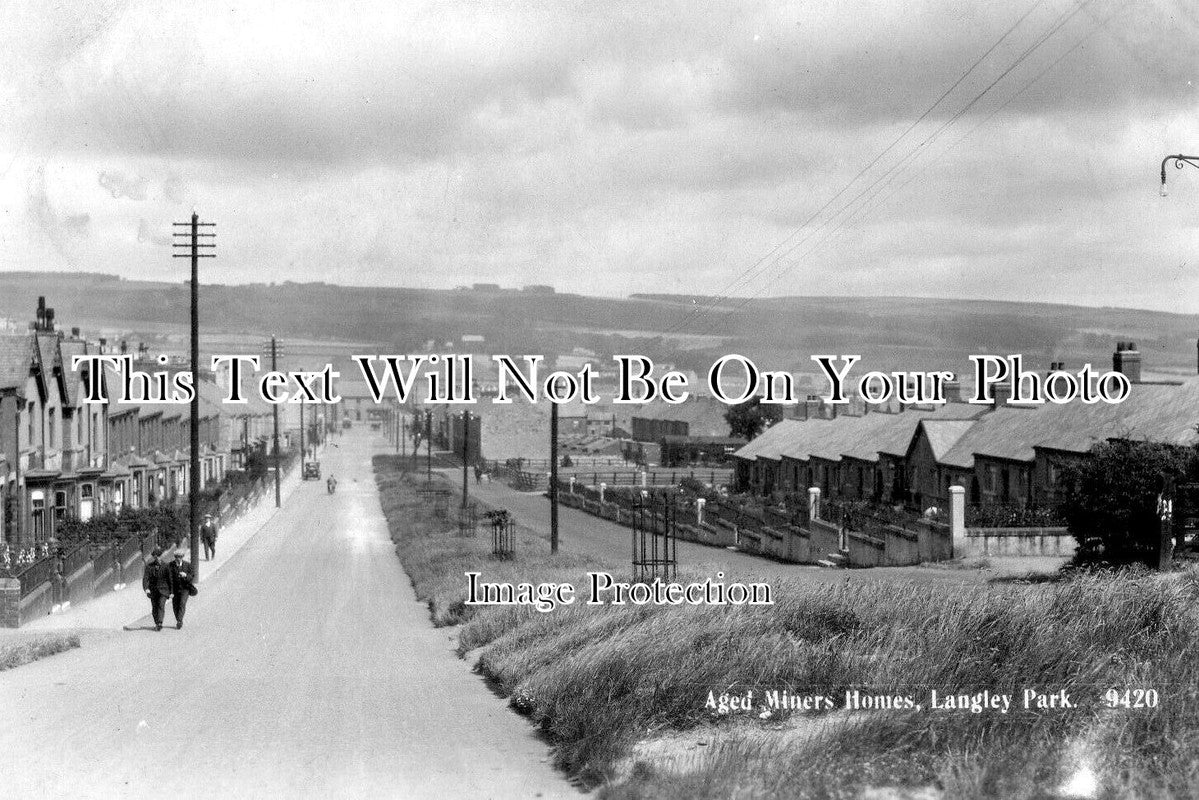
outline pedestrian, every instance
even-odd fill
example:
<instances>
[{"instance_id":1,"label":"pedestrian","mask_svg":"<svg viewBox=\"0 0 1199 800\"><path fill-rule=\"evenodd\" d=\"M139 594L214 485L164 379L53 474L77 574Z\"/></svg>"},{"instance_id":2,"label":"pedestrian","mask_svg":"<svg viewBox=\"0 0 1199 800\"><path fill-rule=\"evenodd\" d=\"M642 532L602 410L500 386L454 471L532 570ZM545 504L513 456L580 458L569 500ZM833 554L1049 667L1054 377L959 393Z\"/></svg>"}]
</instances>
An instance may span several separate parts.
<instances>
[{"instance_id":1,"label":"pedestrian","mask_svg":"<svg viewBox=\"0 0 1199 800\"><path fill-rule=\"evenodd\" d=\"M182 628L188 598L198 592L192 580L192 569L190 563L183 560L186 553L185 548L179 547L174 551L174 559L168 567L172 597L172 607L177 629Z\"/></svg>"},{"instance_id":2,"label":"pedestrian","mask_svg":"<svg viewBox=\"0 0 1199 800\"><path fill-rule=\"evenodd\" d=\"M171 580L167 565L162 562L160 558L163 552L162 548L155 547L147 558L143 574L143 589L151 602L152 615L157 631L162 629L166 600L171 597Z\"/></svg>"},{"instance_id":3,"label":"pedestrian","mask_svg":"<svg viewBox=\"0 0 1199 800\"><path fill-rule=\"evenodd\" d=\"M480 465L476 463L473 469L476 480L477 485L481 483L482 477L482 469Z\"/></svg>"},{"instance_id":4,"label":"pedestrian","mask_svg":"<svg viewBox=\"0 0 1199 800\"><path fill-rule=\"evenodd\" d=\"M215 556L215 550L218 533L212 518L212 514L205 514L204 521L200 529L200 536L203 546L205 556L205 560L212 560Z\"/></svg>"}]
</instances>

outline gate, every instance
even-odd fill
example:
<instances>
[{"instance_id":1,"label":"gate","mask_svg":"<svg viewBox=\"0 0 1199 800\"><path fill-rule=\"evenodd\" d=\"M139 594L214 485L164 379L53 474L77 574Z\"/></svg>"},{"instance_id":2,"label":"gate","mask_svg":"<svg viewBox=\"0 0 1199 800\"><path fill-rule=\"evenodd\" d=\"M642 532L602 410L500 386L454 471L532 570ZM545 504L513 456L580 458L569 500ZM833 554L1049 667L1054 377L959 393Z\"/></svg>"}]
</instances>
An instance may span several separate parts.
<instances>
[{"instance_id":1,"label":"gate","mask_svg":"<svg viewBox=\"0 0 1199 800\"><path fill-rule=\"evenodd\" d=\"M493 555L502 560L509 560L515 557L515 524L514 520L505 508L486 512L485 516L489 519L492 528L493 546Z\"/></svg>"},{"instance_id":2,"label":"gate","mask_svg":"<svg viewBox=\"0 0 1199 800\"><path fill-rule=\"evenodd\" d=\"M676 510L669 498L664 496L658 501L655 495L644 495L632 508L632 569L634 583L651 583L655 580L674 581L677 569Z\"/></svg>"}]
</instances>

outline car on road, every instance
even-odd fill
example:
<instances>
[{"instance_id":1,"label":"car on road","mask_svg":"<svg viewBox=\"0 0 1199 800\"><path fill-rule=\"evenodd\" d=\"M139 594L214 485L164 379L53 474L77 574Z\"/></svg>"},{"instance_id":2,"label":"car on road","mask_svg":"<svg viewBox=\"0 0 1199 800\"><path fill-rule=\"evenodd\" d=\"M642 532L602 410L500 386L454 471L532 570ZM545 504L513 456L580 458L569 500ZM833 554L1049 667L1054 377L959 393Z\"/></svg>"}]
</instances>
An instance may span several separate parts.
<instances>
[{"instance_id":1,"label":"car on road","mask_svg":"<svg viewBox=\"0 0 1199 800\"><path fill-rule=\"evenodd\" d=\"M304 480L313 479L320 479L321 475L321 467L319 461L309 461L304 463L302 471L302 477Z\"/></svg>"}]
</instances>

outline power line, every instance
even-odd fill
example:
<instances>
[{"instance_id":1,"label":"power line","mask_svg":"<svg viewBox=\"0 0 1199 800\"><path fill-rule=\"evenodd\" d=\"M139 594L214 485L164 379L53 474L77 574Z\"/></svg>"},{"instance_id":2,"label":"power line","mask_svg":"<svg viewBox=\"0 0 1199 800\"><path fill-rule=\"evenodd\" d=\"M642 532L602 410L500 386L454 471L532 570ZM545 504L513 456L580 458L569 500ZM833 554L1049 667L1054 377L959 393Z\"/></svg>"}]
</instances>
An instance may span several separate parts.
<instances>
[{"instance_id":1,"label":"power line","mask_svg":"<svg viewBox=\"0 0 1199 800\"><path fill-rule=\"evenodd\" d=\"M806 228L839 199L846 191L890 152L922 122L1017 29L1045 0L1036 0L996 41L913 122L900 135L895 138L822 206L766 254L741 273L722 289L720 294L713 298L705 305L691 310L691 315L702 315L728 297L740 285L753 280L765 271L764 265L788 242ZM666 332L673 333L686 327L692 321L686 317ZM802 244L810 235L796 244ZM757 276L749 274L758 270Z\"/></svg>"},{"instance_id":2,"label":"power line","mask_svg":"<svg viewBox=\"0 0 1199 800\"><path fill-rule=\"evenodd\" d=\"M1054 23L1018 56L1015 60L958 112L928 136L819 226L826 229L837 218L898 170L912 163L925 147L933 142L946 130L959 120L998 84L1093 0L1083 0L1071 10L1063 12ZM794 261L784 266L770 281L776 281L813 253L833 235L843 229L854 214L850 214L823 236L810 248ZM726 313L725 317L732 315L760 297L765 288L744 299ZM789 249L775 262L775 266L781 263L782 259L797 249L802 242ZM865 202L877 197L885 185ZM710 325L704 332L711 330Z\"/></svg>"}]
</instances>

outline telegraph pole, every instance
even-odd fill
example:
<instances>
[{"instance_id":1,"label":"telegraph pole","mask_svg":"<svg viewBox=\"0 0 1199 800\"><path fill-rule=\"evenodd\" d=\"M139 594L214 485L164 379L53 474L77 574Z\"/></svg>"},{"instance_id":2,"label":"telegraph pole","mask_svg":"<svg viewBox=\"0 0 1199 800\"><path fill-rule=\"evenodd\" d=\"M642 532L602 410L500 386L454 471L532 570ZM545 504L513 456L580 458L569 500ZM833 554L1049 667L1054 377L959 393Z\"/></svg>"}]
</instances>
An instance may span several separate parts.
<instances>
[{"instance_id":1,"label":"telegraph pole","mask_svg":"<svg viewBox=\"0 0 1199 800\"><path fill-rule=\"evenodd\" d=\"M468 464L469 442L469 410L463 410L463 433L462 456L463 461L462 472L462 507L466 508L468 501Z\"/></svg>"},{"instance_id":2,"label":"telegraph pole","mask_svg":"<svg viewBox=\"0 0 1199 800\"><path fill-rule=\"evenodd\" d=\"M558 444L559 426L558 403L551 401L550 436L550 460L551 464L549 485L551 536L551 554L557 554L559 546L558 506Z\"/></svg>"},{"instance_id":3,"label":"telegraph pole","mask_svg":"<svg viewBox=\"0 0 1199 800\"><path fill-rule=\"evenodd\" d=\"M279 440L279 404L272 404L273 428L273 446L276 508L281 507L281 476ZM277 371L278 367L277 362L279 351L279 344L275 336L272 336L269 345L264 345L264 349L268 350L271 358L271 371Z\"/></svg>"},{"instance_id":4,"label":"telegraph pole","mask_svg":"<svg viewBox=\"0 0 1199 800\"><path fill-rule=\"evenodd\" d=\"M431 464L432 442L432 414L431 410L426 410L426 430L427 452L427 481L431 482Z\"/></svg>"},{"instance_id":5,"label":"telegraph pole","mask_svg":"<svg viewBox=\"0 0 1199 800\"><path fill-rule=\"evenodd\" d=\"M193 212L190 222L173 223L173 227L181 227L185 229L173 231L173 237L186 237L184 241L173 240L173 246L183 251L173 253L173 257L191 258L190 293L190 354L193 389L190 406L189 521L189 534L193 577L199 578L200 549L199 534L199 498L201 489L199 453L199 407L198 374L199 356L198 297L198 264L201 257L215 258L215 252L200 252L215 249L215 243L210 241L200 242L216 238L215 232L208 230L201 232L201 228L214 228L216 223L201 223L197 214Z\"/></svg>"}]
</instances>

